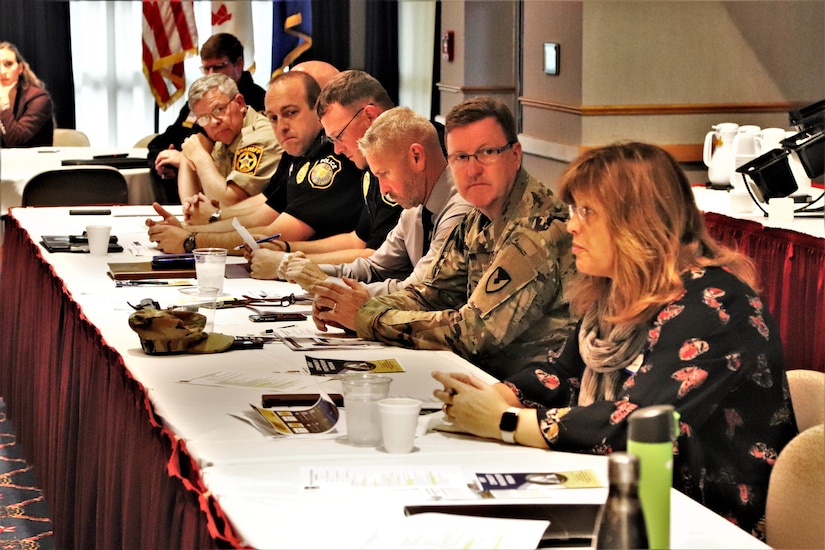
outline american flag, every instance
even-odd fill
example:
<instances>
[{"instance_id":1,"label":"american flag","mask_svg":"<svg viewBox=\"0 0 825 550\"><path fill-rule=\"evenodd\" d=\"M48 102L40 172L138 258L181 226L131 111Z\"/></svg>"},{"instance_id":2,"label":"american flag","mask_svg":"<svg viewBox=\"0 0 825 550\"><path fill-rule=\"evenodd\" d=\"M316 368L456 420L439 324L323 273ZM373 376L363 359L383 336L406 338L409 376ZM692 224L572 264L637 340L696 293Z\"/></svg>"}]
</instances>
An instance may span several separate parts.
<instances>
[{"instance_id":1,"label":"american flag","mask_svg":"<svg viewBox=\"0 0 825 550\"><path fill-rule=\"evenodd\" d=\"M198 38L193 7L193 0L143 0L143 70L158 106L164 110L184 93L186 84L183 61L186 57L198 54Z\"/></svg>"}]
</instances>

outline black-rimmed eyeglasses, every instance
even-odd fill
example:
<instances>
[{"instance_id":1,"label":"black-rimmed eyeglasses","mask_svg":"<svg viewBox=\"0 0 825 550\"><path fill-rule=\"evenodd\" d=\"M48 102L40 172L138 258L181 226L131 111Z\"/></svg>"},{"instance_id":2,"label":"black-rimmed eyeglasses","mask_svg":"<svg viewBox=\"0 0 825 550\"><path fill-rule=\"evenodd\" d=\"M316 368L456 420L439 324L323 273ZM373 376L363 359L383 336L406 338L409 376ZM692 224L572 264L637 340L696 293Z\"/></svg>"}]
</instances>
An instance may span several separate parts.
<instances>
[{"instance_id":1,"label":"black-rimmed eyeglasses","mask_svg":"<svg viewBox=\"0 0 825 550\"><path fill-rule=\"evenodd\" d=\"M447 160L450 165L454 166L463 166L469 163L470 158L475 158L480 164L490 164L496 161L503 152L513 147L516 142L510 142L503 146L496 148L481 148L472 154L468 153L460 152L448 155Z\"/></svg>"},{"instance_id":2,"label":"black-rimmed eyeglasses","mask_svg":"<svg viewBox=\"0 0 825 550\"><path fill-rule=\"evenodd\" d=\"M343 129L334 136L326 136L326 140L330 143L334 144L338 143L339 144L341 143L341 139L344 133L350 125L366 107L366 106L371 104L366 104L359 109L352 117L343 128Z\"/></svg>"}]
</instances>

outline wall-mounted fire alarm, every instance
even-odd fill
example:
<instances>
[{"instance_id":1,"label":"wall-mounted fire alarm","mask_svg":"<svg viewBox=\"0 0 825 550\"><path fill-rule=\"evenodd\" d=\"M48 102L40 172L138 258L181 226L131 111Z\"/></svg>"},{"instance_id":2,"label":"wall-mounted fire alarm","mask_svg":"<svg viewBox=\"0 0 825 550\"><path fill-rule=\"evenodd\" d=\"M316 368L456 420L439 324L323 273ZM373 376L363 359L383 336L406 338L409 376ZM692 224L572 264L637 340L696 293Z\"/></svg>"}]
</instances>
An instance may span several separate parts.
<instances>
[{"instance_id":1,"label":"wall-mounted fire alarm","mask_svg":"<svg viewBox=\"0 0 825 550\"><path fill-rule=\"evenodd\" d=\"M454 31L449 30L442 33L441 42L441 51L442 59L447 61L452 62L454 58Z\"/></svg>"}]
</instances>

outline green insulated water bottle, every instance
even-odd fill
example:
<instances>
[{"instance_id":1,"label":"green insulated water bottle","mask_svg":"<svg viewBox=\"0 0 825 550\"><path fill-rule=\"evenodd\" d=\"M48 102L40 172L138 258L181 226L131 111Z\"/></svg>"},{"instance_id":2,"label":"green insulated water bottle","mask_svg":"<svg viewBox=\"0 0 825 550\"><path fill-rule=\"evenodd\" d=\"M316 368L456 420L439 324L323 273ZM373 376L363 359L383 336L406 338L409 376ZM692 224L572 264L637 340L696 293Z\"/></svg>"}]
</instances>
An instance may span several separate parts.
<instances>
[{"instance_id":1,"label":"green insulated water bottle","mask_svg":"<svg viewBox=\"0 0 825 550\"><path fill-rule=\"evenodd\" d=\"M627 452L639 458L640 466L639 494L645 517L650 548L655 549L670 549L670 493L673 475L673 442L678 434L678 414L671 405L659 405L640 409L631 414L628 420L629 424L627 448Z\"/></svg>"}]
</instances>

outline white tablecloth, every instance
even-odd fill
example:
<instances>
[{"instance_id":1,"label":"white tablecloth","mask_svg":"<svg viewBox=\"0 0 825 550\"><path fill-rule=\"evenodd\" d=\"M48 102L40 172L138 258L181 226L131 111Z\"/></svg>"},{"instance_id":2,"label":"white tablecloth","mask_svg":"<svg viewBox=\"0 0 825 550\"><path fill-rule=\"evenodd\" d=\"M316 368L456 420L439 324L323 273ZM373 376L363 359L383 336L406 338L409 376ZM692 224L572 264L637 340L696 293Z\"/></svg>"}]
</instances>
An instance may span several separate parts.
<instances>
[{"instance_id":1,"label":"white tablecloth","mask_svg":"<svg viewBox=\"0 0 825 550\"><path fill-rule=\"evenodd\" d=\"M9 208L21 205L23 189L28 181L36 174L50 170L61 169L63 160L74 159L90 159L94 156L124 153L128 153L130 157L146 158L148 151L145 147L129 150L107 147L38 147L36 148L5 148L0 151L0 215L6 215ZM127 181L128 187L128 199L130 204L151 204L155 196L150 172L148 168L142 168L121 170Z\"/></svg>"},{"instance_id":2,"label":"white tablecloth","mask_svg":"<svg viewBox=\"0 0 825 550\"><path fill-rule=\"evenodd\" d=\"M755 221L767 227L774 227L791 230L821 238L825 238L825 219L822 211L796 215L792 221L778 223L765 216L753 200L745 200L743 204L749 204L750 208L743 211L732 207L731 200L732 192L696 186L692 188L698 206L702 211L714 212L737 218ZM814 187L808 191L813 199L818 198L825 190L819 187ZM825 200L820 200L813 205L820 208L825 204ZM769 209L768 204L758 203L767 213ZM804 207L803 203L795 204L795 210ZM744 195L746 192L738 192Z\"/></svg>"},{"instance_id":3,"label":"white tablecloth","mask_svg":"<svg viewBox=\"0 0 825 550\"><path fill-rule=\"evenodd\" d=\"M308 489L304 487L306 468L341 469L347 472L431 472L434 477L450 474L469 481L476 472L519 472L593 469L603 482L607 476L605 457L543 451L442 432L429 432L417 438L413 454L390 455L377 448L352 447L336 433L308 438L280 438L264 434L238 417L271 388L214 386L185 382L216 372L232 372L241 377L302 378L306 384L339 393L340 385L333 379L295 374L306 366L305 356L279 343L267 344L263 350L235 351L226 354L153 357L142 353L137 335L127 327L130 306L149 296L159 301L162 307L177 301L176 287L151 286L118 288L106 275L106 262L148 260L153 253L147 238L144 219L153 213L149 207L117 207L111 216L69 216L66 209L16 209L14 214L33 236L80 232L87 222L110 223L120 242L133 244L123 253L97 257L81 254L42 252L86 316L99 329L106 343L119 351L132 375L143 385L159 417L186 445L188 451L200 466L204 482L229 517L237 534L250 546L260 548L350 548L363 546L376 532L404 524L403 506L427 501L423 491L413 488ZM367 351L358 350L316 352L321 357L368 359L396 358L405 372L392 374L391 396L412 395L428 399L438 385L429 374L434 369L472 373L489 380L488 376L452 353L418 351L390 347ZM758 541L695 502L673 491L672 548L765 548ZM214 330L233 335L256 334L275 325L249 322L247 309L218 310ZM301 291L297 286L279 282L227 278L224 292L237 297L249 291L262 290L275 295ZM607 489L562 489L548 500L556 502L603 502Z\"/></svg>"}]
</instances>

